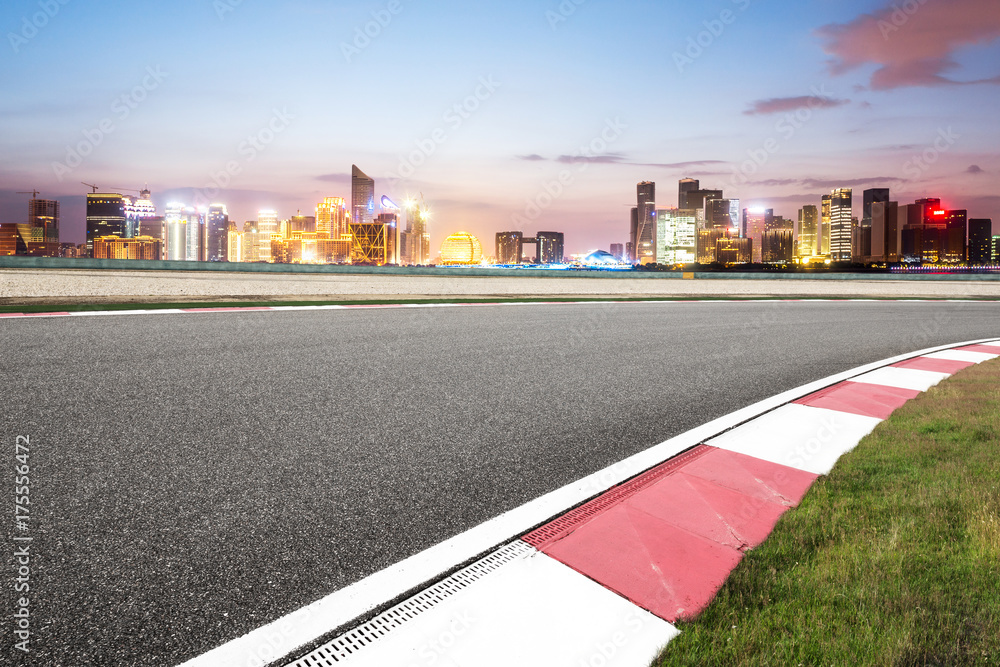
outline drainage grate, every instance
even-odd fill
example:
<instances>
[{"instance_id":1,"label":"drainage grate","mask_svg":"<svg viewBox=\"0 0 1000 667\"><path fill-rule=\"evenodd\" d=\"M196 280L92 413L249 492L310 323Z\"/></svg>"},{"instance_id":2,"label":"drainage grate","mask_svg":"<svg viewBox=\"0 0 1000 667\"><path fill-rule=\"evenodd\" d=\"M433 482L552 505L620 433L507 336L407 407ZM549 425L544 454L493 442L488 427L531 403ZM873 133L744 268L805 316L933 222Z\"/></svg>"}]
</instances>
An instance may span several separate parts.
<instances>
[{"instance_id":1,"label":"drainage grate","mask_svg":"<svg viewBox=\"0 0 1000 667\"><path fill-rule=\"evenodd\" d=\"M362 649L423 612L428 610L509 562L535 550L520 540L516 540L464 569L452 575L361 625L339 636L308 654L286 665L286 667L326 667L337 665Z\"/></svg>"},{"instance_id":2,"label":"drainage grate","mask_svg":"<svg viewBox=\"0 0 1000 667\"><path fill-rule=\"evenodd\" d=\"M565 536L578 526L617 504L629 498L644 488L667 476L711 451L714 448L701 444L653 468L612 489L572 511L524 536L522 540L539 550Z\"/></svg>"}]
</instances>

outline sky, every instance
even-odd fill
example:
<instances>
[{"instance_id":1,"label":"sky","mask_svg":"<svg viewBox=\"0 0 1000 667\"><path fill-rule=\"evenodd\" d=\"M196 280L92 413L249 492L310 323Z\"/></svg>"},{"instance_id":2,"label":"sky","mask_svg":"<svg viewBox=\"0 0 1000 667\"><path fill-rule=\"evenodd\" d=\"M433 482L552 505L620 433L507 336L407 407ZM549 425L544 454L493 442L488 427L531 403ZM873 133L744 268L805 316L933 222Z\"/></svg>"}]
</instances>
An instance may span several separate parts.
<instances>
[{"instance_id":1,"label":"sky","mask_svg":"<svg viewBox=\"0 0 1000 667\"><path fill-rule=\"evenodd\" d=\"M459 229L479 235L489 255L497 231L563 231L568 254L626 242L638 181L656 181L658 208L677 206L677 180L687 177L788 218L835 187L852 187L859 218L862 189L887 186L900 204L931 195L975 218L992 218L1000 235L1000 4L994 0L712 0L697 3L607 0L506 0L502 2L395 0L364 2L217 0L142 1L6 0L0 55L0 222L25 222L30 189L61 202L61 240L84 242L86 183L125 194L148 185L159 211L169 202L226 204L232 221L255 220L259 209L275 208L282 217L311 212L325 196L349 196L352 163L376 180L376 193L398 201L422 195L431 212L432 249Z\"/></svg>"}]
</instances>

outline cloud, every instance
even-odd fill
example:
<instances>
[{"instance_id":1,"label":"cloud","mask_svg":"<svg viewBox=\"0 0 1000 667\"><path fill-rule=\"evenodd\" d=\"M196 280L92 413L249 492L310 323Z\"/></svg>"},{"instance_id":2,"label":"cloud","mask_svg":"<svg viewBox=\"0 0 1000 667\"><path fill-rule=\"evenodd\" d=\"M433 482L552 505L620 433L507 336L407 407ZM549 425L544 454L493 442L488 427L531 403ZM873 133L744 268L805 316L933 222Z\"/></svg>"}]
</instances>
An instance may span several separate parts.
<instances>
[{"instance_id":1,"label":"cloud","mask_svg":"<svg viewBox=\"0 0 1000 667\"><path fill-rule=\"evenodd\" d=\"M896 183L905 182L903 178L887 176L870 177L847 179L817 179L813 178L793 179L772 179L749 182L750 185L765 187L780 187L794 185L812 189L818 188L823 189L848 188L865 185Z\"/></svg>"},{"instance_id":2,"label":"cloud","mask_svg":"<svg viewBox=\"0 0 1000 667\"><path fill-rule=\"evenodd\" d=\"M531 154L529 155L525 155L515 156L517 159L527 161L543 161L547 159L542 156L537 154Z\"/></svg>"},{"instance_id":3,"label":"cloud","mask_svg":"<svg viewBox=\"0 0 1000 667\"><path fill-rule=\"evenodd\" d=\"M625 156L619 154L613 153L609 154L596 156L568 155L562 155L555 159L557 162L567 164L587 163L594 164L620 164L625 163Z\"/></svg>"},{"instance_id":4,"label":"cloud","mask_svg":"<svg viewBox=\"0 0 1000 667\"><path fill-rule=\"evenodd\" d=\"M869 14L862 14L847 23L825 25L816 32L824 42L823 49L832 56L830 66L831 72L838 75L866 65L877 65L868 85L874 90L886 90L904 87L974 84L1000 84L1000 76L984 79L963 81L945 76L960 68L953 56L962 48L978 44L987 44L1000 37L1000 4L995 0L949 0L945 2L921 2L894 4Z\"/></svg>"},{"instance_id":5,"label":"cloud","mask_svg":"<svg viewBox=\"0 0 1000 667\"><path fill-rule=\"evenodd\" d=\"M315 177L315 180L326 182L351 182L351 174L345 173L331 173L320 175Z\"/></svg>"},{"instance_id":6,"label":"cloud","mask_svg":"<svg viewBox=\"0 0 1000 667\"><path fill-rule=\"evenodd\" d=\"M671 163L631 163L639 166L670 169L686 169L692 167L722 164L728 164L727 162L719 160L702 160L698 161L690 161Z\"/></svg>"},{"instance_id":7,"label":"cloud","mask_svg":"<svg viewBox=\"0 0 1000 667\"><path fill-rule=\"evenodd\" d=\"M771 114L802 109L810 109L833 108L847 104L851 101L820 96L796 96L798 97L772 98L753 102L748 110L744 111L744 115L760 115Z\"/></svg>"},{"instance_id":8,"label":"cloud","mask_svg":"<svg viewBox=\"0 0 1000 667\"><path fill-rule=\"evenodd\" d=\"M627 156L617 153L596 156L560 155L554 161L565 164L576 164L581 163L635 166L670 169L686 169L694 167L729 164L721 160L708 160L686 161L670 163L641 163L629 161ZM514 156L519 160L532 161L543 161L549 159L536 154Z\"/></svg>"},{"instance_id":9,"label":"cloud","mask_svg":"<svg viewBox=\"0 0 1000 667\"><path fill-rule=\"evenodd\" d=\"M970 165L966 171L966 173L971 174L980 174L985 173L983 169L977 165Z\"/></svg>"}]
</instances>

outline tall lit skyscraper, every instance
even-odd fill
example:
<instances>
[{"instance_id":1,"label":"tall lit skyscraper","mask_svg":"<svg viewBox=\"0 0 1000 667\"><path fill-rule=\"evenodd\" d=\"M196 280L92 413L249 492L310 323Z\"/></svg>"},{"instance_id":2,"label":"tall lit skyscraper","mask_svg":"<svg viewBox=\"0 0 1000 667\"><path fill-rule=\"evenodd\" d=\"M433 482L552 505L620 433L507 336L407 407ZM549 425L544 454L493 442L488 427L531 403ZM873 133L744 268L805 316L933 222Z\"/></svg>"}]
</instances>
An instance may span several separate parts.
<instances>
[{"instance_id":1,"label":"tall lit skyscraper","mask_svg":"<svg viewBox=\"0 0 1000 667\"><path fill-rule=\"evenodd\" d=\"M564 234L559 232L545 232L541 231L536 233L538 261L542 264L562 264L564 256Z\"/></svg>"},{"instance_id":2,"label":"tall lit skyscraper","mask_svg":"<svg viewBox=\"0 0 1000 667\"><path fill-rule=\"evenodd\" d=\"M375 216L375 196L374 179L370 178L355 165L352 165L352 224L371 224Z\"/></svg>"},{"instance_id":3,"label":"tall lit skyscraper","mask_svg":"<svg viewBox=\"0 0 1000 667\"><path fill-rule=\"evenodd\" d=\"M968 224L969 233L968 252L968 263L974 265L989 265L992 261L992 219L969 219Z\"/></svg>"},{"instance_id":4,"label":"tall lit skyscraper","mask_svg":"<svg viewBox=\"0 0 1000 667\"><path fill-rule=\"evenodd\" d=\"M852 190L847 188L833 190L830 196L830 256L833 261L850 261L852 257L852 225L853 213Z\"/></svg>"},{"instance_id":5,"label":"tall lit skyscraper","mask_svg":"<svg viewBox=\"0 0 1000 667\"><path fill-rule=\"evenodd\" d=\"M502 265L510 265L521 263L522 252L523 232L519 231L509 231L496 233L496 263Z\"/></svg>"},{"instance_id":6,"label":"tall lit skyscraper","mask_svg":"<svg viewBox=\"0 0 1000 667\"><path fill-rule=\"evenodd\" d=\"M801 259L809 258L820 255L819 238L819 213L816 205L806 205L799 211L798 226L798 235L797 256Z\"/></svg>"},{"instance_id":7,"label":"tall lit skyscraper","mask_svg":"<svg viewBox=\"0 0 1000 667\"><path fill-rule=\"evenodd\" d=\"M215 262L220 261L229 261L229 230L230 226L228 212L225 206L221 204L214 204L209 207L206 224L206 240L203 261Z\"/></svg>"},{"instance_id":8,"label":"tall lit skyscraper","mask_svg":"<svg viewBox=\"0 0 1000 667\"><path fill-rule=\"evenodd\" d=\"M688 206L688 193L698 191L700 188L700 184L697 179L685 178L679 181L678 192L678 208L683 209L696 208Z\"/></svg>"},{"instance_id":9,"label":"tall lit skyscraper","mask_svg":"<svg viewBox=\"0 0 1000 667\"><path fill-rule=\"evenodd\" d=\"M165 210L164 223L167 242L166 259L170 260L181 261L185 260L186 256L187 228L187 219L184 213L184 205L177 203L168 203Z\"/></svg>"},{"instance_id":10,"label":"tall lit skyscraper","mask_svg":"<svg viewBox=\"0 0 1000 667\"><path fill-rule=\"evenodd\" d=\"M347 210L345 198L341 197L326 197L316 208L316 231L318 236L338 239L347 234L350 217Z\"/></svg>"},{"instance_id":11,"label":"tall lit skyscraper","mask_svg":"<svg viewBox=\"0 0 1000 667\"><path fill-rule=\"evenodd\" d=\"M637 204L632 221L631 240L635 254L635 262L641 264L652 263L656 261L656 223L655 182L640 182L637 186Z\"/></svg>"},{"instance_id":12,"label":"tall lit skyscraper","mask_svg":"<svg viewBox=\"0 0 1000 667\"><path fill-rule=\"evenodd\" d=\"M430 253L430 235L428 226L430 217L429 212L421 196L421 200L409 199L403 204L406 212L406 236L408 261L411 264L422 265L429 264L431 260Z\"/></svg>"},{"instance_id":13,"label":"tall lit skyscraper","mask_svg":"<svg viewBox=\"0 0 1000 667\"><path fill-rule=\"evenodd\" d=\"M155 206L151 200L151 192L147 189L142 189L139 196L136 200L129 197L124 197L126 223L124 232L126 238L133 238L140 235L140 225L143 220L156 217L156 210Z\"/></svg>"},{"instance_id":14,"label":"tall lit skyscraper","mask_svg":"<svg viewBox=\"0 0 1000 667\"><path fill-rule=\"evenodd\" d=\"M764 232L773 227L773 209L755 208L747 208L743 210L742 237L752 240L752 263L762 263L762 245Z\"/></svg>"},{"instance_id":15,"label":"tall lit skyscraper","mask_svg":"<svg viewBox=\"0 0 1000 667\"><path fill-rule=\"evenodd\" d=\"M112 235L124 238L126 225L125 206L125 199L121 194L113 193L89 193L87 197L86 243L88 257L93 257L93 238Z\"/></svg>"},{"instance_id":16,"label":"tall lit skyscraper","mask_svg":"<svg viewBox=\"0 0 1000 667\"><path fill-rule=\"evenodd\" d=\"M823 195L821 202L820 215L820 223L818 231L818 237L819 255L825 257L830 256L831 227L832 223L831 218L831 207L832 199L831 195Z\"/></svg>"}]
</instances>

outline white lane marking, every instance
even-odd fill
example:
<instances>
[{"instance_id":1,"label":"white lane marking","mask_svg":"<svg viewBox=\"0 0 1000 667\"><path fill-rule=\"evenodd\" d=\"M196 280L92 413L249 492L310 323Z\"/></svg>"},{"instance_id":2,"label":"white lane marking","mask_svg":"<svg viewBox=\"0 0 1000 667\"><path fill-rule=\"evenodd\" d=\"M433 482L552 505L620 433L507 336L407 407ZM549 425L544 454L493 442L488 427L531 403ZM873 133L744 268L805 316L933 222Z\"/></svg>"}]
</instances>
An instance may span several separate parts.
<instances>
[{"instance_id":1,"label":"white lane marking","mask_svg":"<svg viewBox=\"0 0 1000 667\"><path fill-rule=\"evenodd\" d=\"M952 375L947 373L927 371L903 368L885 367L850 379L855 382L885 386L914 390L924 392Z\"/></svg>"},{"instance_id":2,"label":"white lane marking","mask_svg":"<svg viewBox=\"0 0 1000 667\"><path fill-rule=\"evenodd\" d=\"M950 349L925 355L931 358L958 361L970 362L978 364L999 357L1000 353L996 354L991 354L983 352L963 351L953 349Z\"/></svg>"},{"instance_id":3,"label":"white lane marking","mask_svg":"<svg viewBox=\"0 0 1000 667\"><path fill-rule=\"evenodd\" d=\"M828 474L841 456L852 449L882 421L878 418L790 403L710 440L705 444L817 474Z\"/></svg>"},{"instance_id":4,"label":"white lane marking","mask_svg":"<svg viewBox=\"0 0 1000 667\"><path fill-rule=\"evenodd\" d=\"M278 619L184 663L184 667L211 667L215 665L250 665L259 651L265 650L276 636L287 653L339 627L343 626L385 604L425 585L458 564L469 561L514 537L522 535L566 511L698 444L781 406L832 385L878 368L942 350L981 343L992 338L934 347L864 365L784 392L709 422L496 517L335 592L282 618Z\"/></svg>"}]
</instances>

